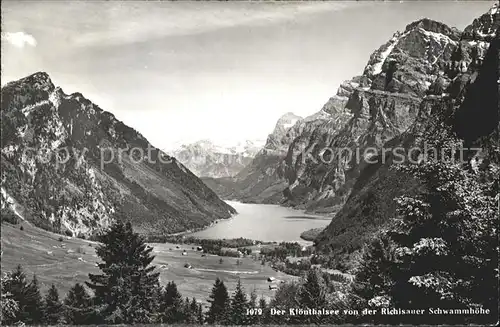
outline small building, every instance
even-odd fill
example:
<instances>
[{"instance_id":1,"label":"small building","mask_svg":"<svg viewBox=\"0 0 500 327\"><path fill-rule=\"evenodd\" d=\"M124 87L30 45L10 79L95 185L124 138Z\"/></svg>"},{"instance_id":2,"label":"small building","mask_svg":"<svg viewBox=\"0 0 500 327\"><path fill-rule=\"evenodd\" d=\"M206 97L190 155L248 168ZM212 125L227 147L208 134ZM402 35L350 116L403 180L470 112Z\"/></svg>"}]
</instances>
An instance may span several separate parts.
<instances>
[{"instance_id":1,"label":"small building","mask_svg":"<svg viewBox=\"0 0 500 327\"><path fill-rule=\"evenodd\" d=\"M279 287L278 286L274 284L270 284L272 285L269 285L269 289L271 290L275 290Z\"/></svg>"},{"instance_id":2,"label":"small building","mask_svg":"<svg viewBox=\"0 0 500 327\"><path fill-rule=\"evenodd\" d=\"M197 249L197 251L201 251L204 249L200 246L198 246Z\"/></svg>"},{"instance_id":3,"label":"small building","mask_svg":"<svg viewBox=\"0 0 500 327\"><path fill-rule=\"evenodd\" d=\"M275 277L270 276L270 277L267 278L268 283L269 282L271 282L275 281Z\"/></svg>"},{"instance_id":4,"label":"small building","mask_svg":"<svg viewBox=\"0 0 500 327\"><path fill-rule=\"evenodd\" d=\"M188 263L187 262L184 266L184 268L191 269L192 269L192 266Z\"/></svg>"},{"instance_id":5,"label":"small building","mask_svg":"<svg viewBox=\"0 0 500 327\"><path fill-rule=\"evenodd\" d=\"M186 250L185 252L184 250L182 253L183 256L186 256L187 254Z\"/></svg>"}]
</instances>

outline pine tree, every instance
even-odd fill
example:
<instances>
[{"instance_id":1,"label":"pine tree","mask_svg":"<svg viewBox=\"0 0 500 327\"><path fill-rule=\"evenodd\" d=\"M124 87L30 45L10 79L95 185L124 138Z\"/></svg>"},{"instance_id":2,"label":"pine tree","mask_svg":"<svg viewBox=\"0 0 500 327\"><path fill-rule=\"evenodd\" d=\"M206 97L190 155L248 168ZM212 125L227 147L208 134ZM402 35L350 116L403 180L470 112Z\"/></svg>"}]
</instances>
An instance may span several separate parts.
<instances>
[{"instance_id":1,"label":"pine tree","mask_svg":"<svg viewBox=\"0 0 500 327\"><path fill-rule=\"evenodd\" d=\"M248 302L247 297L241 284L241 279L238 279L236 289L231 302L231 323L237 325L244 325L248 323L247 316Z\"/></svg>"},{"instance_id":2,"label":"pine tree","mask_svg":"<svg viewBox=\"0 0 500 327\"><path fill-rule=\"evenodd\" d=\"M258 307L262 310L262 315L257 318L259 318L258 321L259 324L266 324L270 323L270 311L267 305L267 303L264 297L262 297L259 299L259 303Z\"/></svg>"},{"instance_id":3,"label":"pine tree","mask_svg":"<svg viewBox=\"0 0 500 327\"><path fill-rule=\"evenodd\" d=\"M93 318L92 315L91 298L82 285L77 282L69 291L64 301L64 314L66 323L73 325L81 325L90 324Z\"/></svg>"},{"instance_id":4,"label":"pine tree","mask_svg":"<svg viewBox=\"0 0 500 327\"><path fill-rule=\"evenodd\" d=\"M19 309L19 304L17 300L13 296L13 294L8 291L8 287L12 282L12 273L5 273L1 276L0 303L1 307L0 318L0 322L8 323L9 324L14 322L14 320L18 313Z\"/></svg>"},{"instance_id":5,"label":"pine tree","mask_svg":"<svg viewBox=\"0 0 500 327\"><path fill-rule=\"evenodd\" d=\"M117 222L104 234L99 236L98 240L102 243L97 249L97 254L103 262L97 265L103 273L98 275L89 274L90 282L85 282L95 293L94 301L96 306L96 312L103 322L132 324L133 323L148 323L154 321L155 301L155 289L159 286L158 273L154 272L155 266L151 266L154 257L151 253L153 249L146 245L144 238L133 232L131 224Z\"/></svg>"},{"instance_id":6,"label":"pine tree","mask_svg":"<svg viewBox=\"0 0 500 327\"><path fill-rule=\"evenodd\" d=\"M183 305L182 296L178 290L175 282L171 281L167 285L160 299L159 308L159 313L160 321L166 323L178 323L182 322L184 318L183 309L184 309Z\"/></svg>"},{"instance_id":7,"label":"pine tree","mask_svg":"<svg viewBox=\"0 0 500 327\"><path fill-rule=\"evenodd\" d=\"M248 308L251 309L255 310L258 308L257 305L257 296L256 291L254 288L250 294L250 297L248 303ZM259 317L259 315L249 315L247 316L248 324L252 325L258 323Z\"/></svg>"},{"instance_id":8,"label":"pine tree","mask_svg":"<svg viewBox=\"0 0 500 327\"><path fill-rule=\"evenodd\" d=\"M393 253L394 244L391 240L384 232L375 237L372 241L365 246L353 287L353 292L356 297L360 309L368 307L368 302L364 299L372 299L377 296L381 301L383 296L388 296L387 291L393 287L390 275L394 260Z\"/></svg>"},{"instance_id":9,"label":"pine tree","mask_svg":"<svg viewBox=\"0 0 500 327\"><path fill-rule=\"evenodd\" d=\"M210 324L228 324L230 321L229 313L230 315L230 300L227 289L223 282L218 277L216 280L208 301L211 305L207 314L206 321Z\"/></svg>"},{"instance_id":10,"label":"pine tree","mask_svg":"<svg viewBox=\"0 0 500 327\"><path fill-rule=\"evenodd\" d=\"M299 300L301 286L298 282L292 281L294 282L288 282L279 286L275 293L275 295L272 299L269 304L269 308L274 308L282 310L289 310L289 308L304 308ZM284 324L296 324L302 322L299 316L288 315L282 316L277 315L273 316L269 315L269 323Z\"/></svg>"},{"instance_id":11,"label":"pine tree","mask_svg":"<svg viewBox=\"0 0 500 327\"><path fill-rule=\"evenodd\" d=\"M318 269L310 269L307 273L305 283L301 287L299 291L298 298L301 307L305 308L314 309L327 308L326 291L327 289L323 279ZM323 322L325 317L311 315L313 316L303 316L301 320L304 322L318 323Z\"/></svg>"},{"instance_id":12,"label":"pine tree","mask_svg":"<svg viewBox=\"0 0 500 327\"><path fill-rule=\"evenodd\" d=\"M62 321L63 316L63 312L62 310L63 306L59 298L59 294L57 289L53 283L47 294L45 298L43 310L43 322L47 324L52 325L56 324Z\"/></svg>"},{"instance_id":13,"label":"pine tree","mask_svg":"<svg viewBox=\"0 0 500 327\"><path fill-rule=\"evenodd\" d=\"M198 319L198 304L194 296L190 302L189 301L187 298L189 305L188 310L189 316L189 320L188 318L189 323L196 323Z\"/></svg>"},{"instance_id":14,"label":"pine tree","mask_svg":"<svg viewBox=\"0 0 500 327\"><path fill-rule=\"evenodd\" d=\"M201 302L198 306L197 311L197 323L200 324L204 324L205 320L203 314L203 308Z\"/></svg>"}]
</instances>

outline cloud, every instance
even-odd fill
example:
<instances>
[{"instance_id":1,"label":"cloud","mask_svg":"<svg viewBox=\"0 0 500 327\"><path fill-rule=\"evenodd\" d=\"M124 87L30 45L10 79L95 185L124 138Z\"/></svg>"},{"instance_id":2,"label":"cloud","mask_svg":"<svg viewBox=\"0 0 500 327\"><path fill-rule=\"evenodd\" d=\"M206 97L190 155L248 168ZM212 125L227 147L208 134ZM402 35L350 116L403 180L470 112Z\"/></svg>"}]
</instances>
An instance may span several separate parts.
<instances>
[{"instance_id":1,"label":"cloud","mask_svg":"<svg viewBox=\"0 0 500 327\"><path fill-rule=\"evenodd\" d=\"M117 6L114 2L110 2L114 5L108 10L101 10L98 15L105 15L94 19L108 22L93 30L85 31L80 30L73 40L73 46L94 46L127 44L171 36L191 35L226 28L241 26L250 26L265 25L288 20L293 20L305 14L312 14L320 12L343 9L353 4L337 3L282 3L261 4L237 3L222 4L214 3L173 3L165 2L155 3L154 10L149 3Z\"/></svg>"},{"instance_id":2,"label":"cloud","mask_svg":"<svg viewBox=\"0 0 500 327\"><path fill-rule=\"evenodd\" d=\"M34 47L38 44L37 43L36 39L31 35L23 32L2 32L1 35L1 40L9 43L14 46L19 48L23 48L26 46L30 46Z\"/></svg>"}]
</instances>

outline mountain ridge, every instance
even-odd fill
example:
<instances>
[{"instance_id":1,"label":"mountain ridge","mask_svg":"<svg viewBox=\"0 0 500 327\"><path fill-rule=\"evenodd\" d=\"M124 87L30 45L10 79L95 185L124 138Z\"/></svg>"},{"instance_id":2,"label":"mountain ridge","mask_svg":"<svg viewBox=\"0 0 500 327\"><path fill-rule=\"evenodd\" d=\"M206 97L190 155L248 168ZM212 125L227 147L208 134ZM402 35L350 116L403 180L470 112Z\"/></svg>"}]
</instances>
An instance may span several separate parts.
<instances>
[{"instance_id":1,"label":"mountain ridge","mask_svg":"<svg viewBox=\"0 0 500 327\"><path fill-rule=\"evenodd\" d=\"M153 146L138 132L123 123L78 93L67 95L59 87L55 87L47 73L38 72L17 81L11 82L2 87L1 119L2 127L2 191L23 206L27 219L39 227L58 232L67 232L89 236L115 219L130 220L141 233L148 234L177 232L205 226L217 219L229 218L236 211L222 201L182 164Z\"/></svg>"}]
</instances>

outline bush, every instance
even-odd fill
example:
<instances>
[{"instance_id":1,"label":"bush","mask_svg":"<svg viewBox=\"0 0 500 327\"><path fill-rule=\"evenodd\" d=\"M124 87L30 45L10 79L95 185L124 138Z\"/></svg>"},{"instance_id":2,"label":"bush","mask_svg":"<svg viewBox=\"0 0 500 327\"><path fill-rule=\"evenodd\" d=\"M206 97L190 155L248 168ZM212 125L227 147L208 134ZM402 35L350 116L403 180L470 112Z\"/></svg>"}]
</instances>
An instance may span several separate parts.
<instances>
[{"instance_id":1,"label":"bush","mask_svg":"<svg viewBox=\"0 0 500 327\"><path fill-rule=\"evenodd\" d=\"M6 208L3 208L0 213L1 221L4 222L4 221L11 224L16 225L18 224L19 220L19 219L15 213L10 209Z\"/></svg>"},{"instance_id":2,"label":"bush","mask_svg":"<svg viewBox=\"0 0 500 327\"><path fill-rule=\"evenodd\" d=\"M24 229L24 228L21 224L20 229L22 232Z\"/></svg>"},{"instance_id":3,"label":"bush","mask_svg":"<svg viewBox=\"0 0 500 327\"><path fill-rule=\"evenodd\" d=\"M58 239L59 242L63 242L64 239L61 235Z\"/></svg>"},{"instance_id":4,"label":"bush","mask_svg":"<svg viewBox=\"0 0 500 327\"><path fill-rule=\"evenodd\" d=\"M73 235L73 234L70 230L66 230L64 231L65 235L72 237Z\"/></svg>"}]
</instances>

